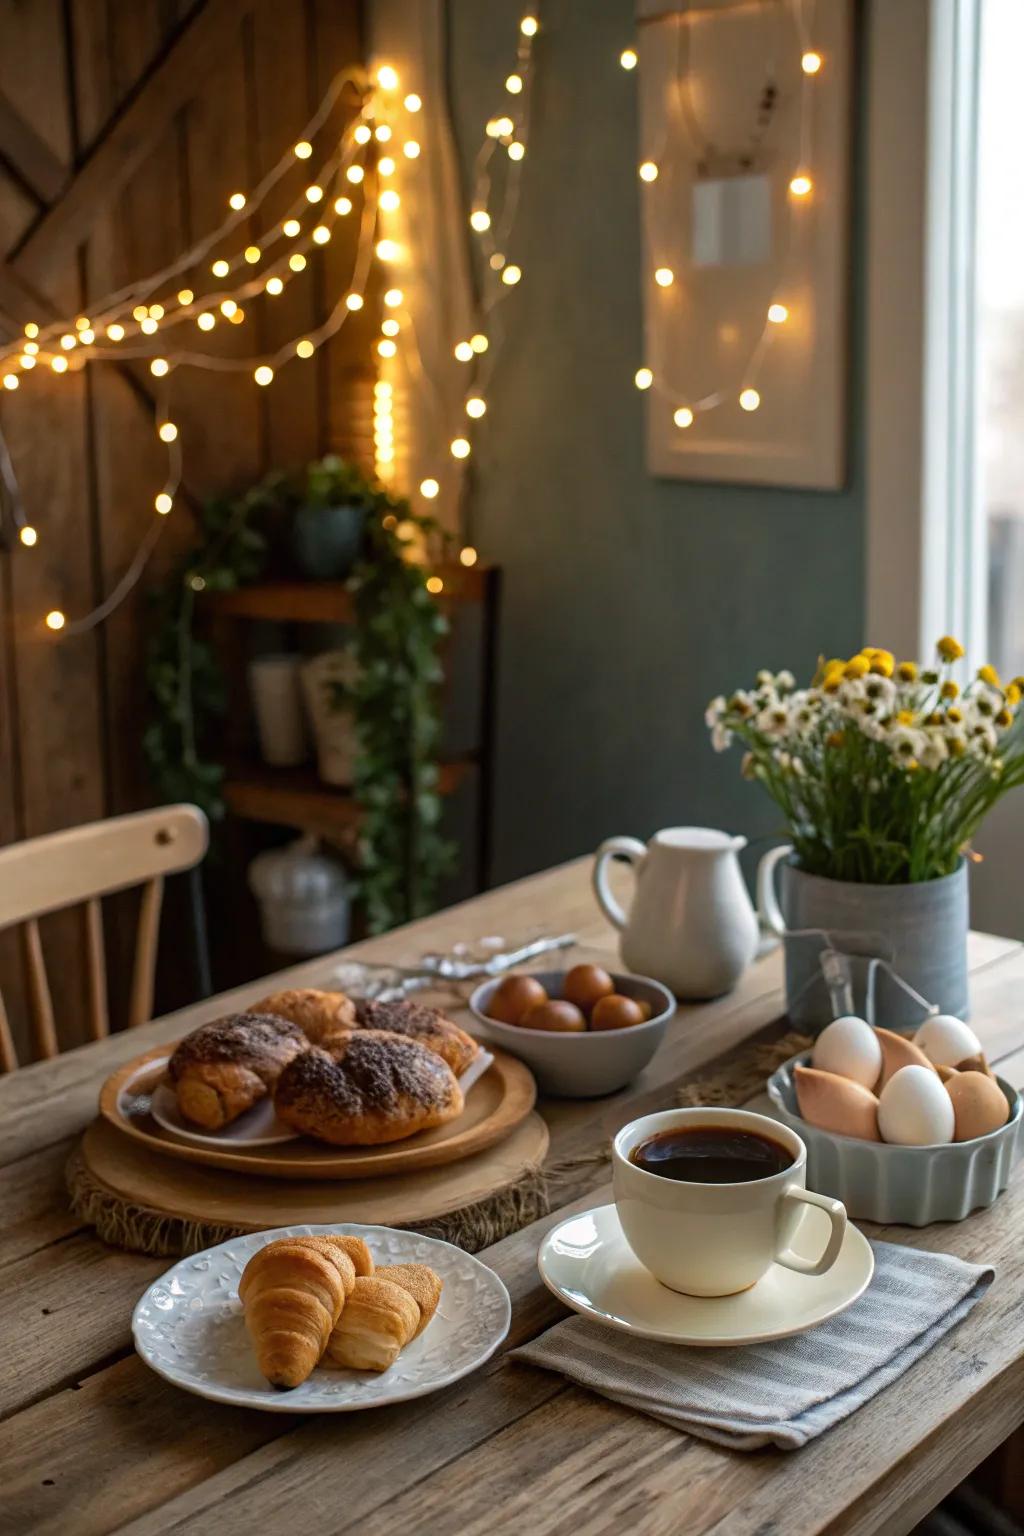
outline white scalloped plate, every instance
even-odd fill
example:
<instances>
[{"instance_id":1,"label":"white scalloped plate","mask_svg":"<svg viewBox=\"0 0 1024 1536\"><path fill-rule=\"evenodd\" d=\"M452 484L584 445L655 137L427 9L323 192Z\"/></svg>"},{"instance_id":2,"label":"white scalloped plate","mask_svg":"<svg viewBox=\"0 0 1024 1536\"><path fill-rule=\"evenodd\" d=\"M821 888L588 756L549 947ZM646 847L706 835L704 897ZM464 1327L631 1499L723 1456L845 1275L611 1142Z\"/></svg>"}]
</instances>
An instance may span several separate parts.
<instances>
[{"instance_id":1,"label":"white scalloped plate","mask_svg":"<svg viewBox=\"0 0 1024 1536\"><path fill-rule=\"evenodd\" d=\"M476 1369L491 1356L508 1333L511 1319L510 1297L501 1279L479 1260L448 1243L411 1232L379 1226L341 1223L290 1226L243 1236L180 1261L148 1288L134 1309L132 1327L136 1348L145 1362L168 1381L201 1397L242 1407L287 1413L344 1412L402 1402L439 1390ZM247 1260L269 1241L283 1237L328 1233L363 1236L377 1264L428 1264L442 1277L443 1288L438 1310L423 1334L406 1348L388 1371L379 1373L317 1368L301 1386L285 1393L274 1389L261 1377L244 1326L236 1287Z\"/></svg>"}]
</instances>

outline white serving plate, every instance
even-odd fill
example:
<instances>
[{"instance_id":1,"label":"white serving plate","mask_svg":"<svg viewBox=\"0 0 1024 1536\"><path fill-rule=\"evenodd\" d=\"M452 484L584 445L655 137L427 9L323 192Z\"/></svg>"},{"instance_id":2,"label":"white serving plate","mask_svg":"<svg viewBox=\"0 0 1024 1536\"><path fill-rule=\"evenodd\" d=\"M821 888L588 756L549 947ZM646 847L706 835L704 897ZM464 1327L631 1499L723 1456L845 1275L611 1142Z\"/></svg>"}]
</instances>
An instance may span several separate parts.
<instances>
[{"instance_id":1,"label":"white serving plate","mask_svg":"<svg viewBox=\"0 0 1024 1536\"><path fill-rule=\"evenodd\" d=\"M538 1262L541 1277L549 1289L575 1311L607 1327L646 1339L699 1347L740 1346L788 1337L819 1325L852 1305L865 1292L874 1272L874 1255L865 1237L850 1223L837 1262L821 1276L807 1276L775 1264L749 1290L726 1297L690 1297L664 1286L636 1259L623 1234L614 1204L609 1204L567 1219L548 1234L541 1246ZM829 1231L825 1213L808 1207L792 1243L794 1250L810 1259L819 1256Z\"/></svg>"},{"instance_id":2,"label":"white serving plate","mask_svg":"<svg viewBox=\"0 0 1024 1536\"><path fill-rule=\"evenodd\" d=\"M401 1402L437 1391L482 1365L506 1337L511 1321L511 1301L501 1278L477 1259L448 1243L412 1232L379 1226L344 1223L290 1226L243 1236L181 1260L148 1288L135 1307L131 1326L139 1355L155 1372L174 1384L201 1397L241 1407L285 1413L344 1412ZM426 1263L442 1277L443 1289L437 1312L422 1335L407 1346L389 1371L378 1373L317 1368L303 1384L287 1393L275 1389L261 1376L244 1325L236 1288L248 1259L269 1241L283 1237L335 1233L363 1237L378 1265Z\"/></svg>"}]
</instances>

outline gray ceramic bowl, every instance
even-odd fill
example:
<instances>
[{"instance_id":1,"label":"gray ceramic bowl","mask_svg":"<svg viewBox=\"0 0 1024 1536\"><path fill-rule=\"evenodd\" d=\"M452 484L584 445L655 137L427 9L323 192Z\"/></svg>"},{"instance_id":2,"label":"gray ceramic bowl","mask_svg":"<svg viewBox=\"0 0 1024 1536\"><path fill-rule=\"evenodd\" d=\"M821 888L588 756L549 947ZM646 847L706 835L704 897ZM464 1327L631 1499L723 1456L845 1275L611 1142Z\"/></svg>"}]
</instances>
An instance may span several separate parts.
<instances>
[{"instance_id":1,"label":"gray ceramic bowl","mask_svg":"<svg viewBox=\"0 0 1024 1536\"><path fill-rule=\"evenodd\" d=\"M548 1032L503 1023L486 1016L489 1002L504 977L490 979L476 988L470 999L470 1007L489 1039L527 1063L544 1093L571 1098L599 1097L615 1092L634 1079L654 1056L677 1006L669 989L653 979L610 972L617 992L649 1004L653 1016L645 1023L618 1030L571 1033ZM529 971L553 998L560 998L565 971Z\"/></svg>"},{"instance_id":2,"label":"gray ceramic bowl","mask_svg":"<svg viewBox=\"0 0 1024 1536\"><path fill-rule=\"evenodd\" d=\"M1011 1108L1006 1125L973 1141L920 1147L877 1143L832 1134L811 1125L799 1115L793 1073L794 1066L810 1064L810 1053L803 1053L782 1064L768 1081L767 1090L774 1111L780 1120L800 1135L807 1147L807 1188L842 1200L850 1216L886 1224L924 1226L932 1222L961 1220L976 1209L990 1207L1006 1186L1019 1151L1022 1101L1009 1082L996 1078Z\"/></svg>"}]
</instances>

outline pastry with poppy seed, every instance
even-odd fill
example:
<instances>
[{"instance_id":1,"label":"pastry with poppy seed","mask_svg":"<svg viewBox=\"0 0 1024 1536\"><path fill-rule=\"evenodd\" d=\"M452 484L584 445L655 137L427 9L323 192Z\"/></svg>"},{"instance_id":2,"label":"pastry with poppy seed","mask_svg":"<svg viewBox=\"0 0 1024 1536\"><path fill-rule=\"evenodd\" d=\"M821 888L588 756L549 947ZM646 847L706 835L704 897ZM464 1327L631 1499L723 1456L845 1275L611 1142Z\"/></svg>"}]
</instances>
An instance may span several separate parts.
<instances>
[{"instance_id":1,"label":"pastry with poppy seed","mask_svg":"<svg viewBox=\"0 0 1024 1536\"><path fill-rule=\"evenodd\" d=\"M273 1101L279 1117L296 1131L335 1145L375 1145L393 1142L445 1123L463 1112L463 1094L453 1073L441 1057L408 1037L391 1032L362 1029L332 1039L329 1050L315 1046L288 1064L278 1079Z\"/></svg>"},{"instance_id":2,"label":"pastry with poppy seed","mask_svg":"<svg viewBox=\"0 0 1024 1536\"><path fill-rule=\"evenodd\" d=\"M265 998L255 1006L257 1011L271 1013L289 1020L300 1028L312 1044L323 1045L328 1037L353 1027L356 1013L355 1004L345 993L311 988L296 988L277 992Z\"/></svg>"},{"instance_id":3,"label":"pastry with poppy seed","mask_svg":"<svg viewBox=\"0 0 1024 1536\"><path fill-rule=\"evenodd\" d=\"M247 1012L226 1016L202 1025L179 1042L168 1063L167 1073L183 1117L205 1129L219 1129L233 1121L272 1090L282 1069L296 1056L309 1050L309 1041L295 1024L269 1013Z\"/></svg>"},{"instance_id":4,"label":"pastry with poppy seed","mask_svg":"<svg viewBox=\"0 0 1024 1536\"><path fill-rule=\"evenodd\" d=\"M480 1050L476 1041L438 1009L404 999L384 1001L362 999L355 1002L355 1027L403 1034L443 1057L456 1076L461 1076Z\"/></svg>"}]
</instances>

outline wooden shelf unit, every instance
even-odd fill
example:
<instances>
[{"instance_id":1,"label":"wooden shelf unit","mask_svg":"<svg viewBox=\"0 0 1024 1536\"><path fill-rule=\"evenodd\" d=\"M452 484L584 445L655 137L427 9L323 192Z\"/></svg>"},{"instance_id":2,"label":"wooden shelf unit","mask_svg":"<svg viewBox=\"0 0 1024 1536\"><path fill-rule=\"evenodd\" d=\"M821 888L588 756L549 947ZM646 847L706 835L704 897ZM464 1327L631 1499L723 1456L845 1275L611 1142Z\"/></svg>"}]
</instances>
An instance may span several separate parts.
<instances>
[{"instance_id":1,"label":"wooden shelf unit","mask_svg":"<svg viewBox=\"0 0 1024 1536\"><path fill-rule=\"evenodd\" d=\"M204 600L205 606L216 615L284 623L321 623L352 624L356 621L353 597L345 582L316 582L295 580L254 584L227 592L211 593ZM462 603L486 603L495 575L494 567L440 566L436 572L445 585L436 600L445 611Z\"/></svg>"}]
</instances>

